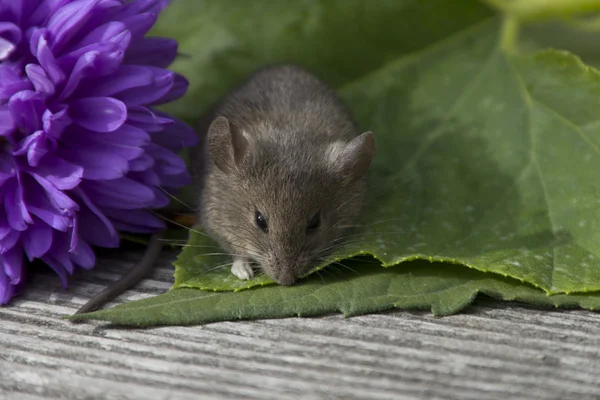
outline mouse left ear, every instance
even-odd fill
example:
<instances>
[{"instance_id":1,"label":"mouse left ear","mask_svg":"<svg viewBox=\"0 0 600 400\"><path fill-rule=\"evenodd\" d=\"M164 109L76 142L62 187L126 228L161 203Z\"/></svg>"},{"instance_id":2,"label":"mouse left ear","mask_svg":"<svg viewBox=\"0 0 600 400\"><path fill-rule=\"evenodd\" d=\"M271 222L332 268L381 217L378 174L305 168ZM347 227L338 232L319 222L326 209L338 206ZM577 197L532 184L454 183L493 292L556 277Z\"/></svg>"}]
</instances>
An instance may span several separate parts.
<instances>
[{"instance_id":1,"label":"mouse left ear","mask_svg":"<svg viewBox=\"0 0 600 400\"><path fill-rule=\"evenodd\" d=\"M231 124L227 118L220 116L213 121L208 130L208 144L211 158L217 167L223 172L228 173L232 171L242 159L248 148L248 141L240 131L236 127Z\"/></svg>"},{"instance_id":2,"label":"mouse left ear","mask_svg":"<svg viewBox=\"0 0 600 400\"><path fill-rule=\"evenodd\" d=\"M356 137L344 146L343 148L339 149L334 161L335 168L344 175L352 183L365 175L376 151L375 140L372 132L368 131Z\"/></svg>"}]
</instances>

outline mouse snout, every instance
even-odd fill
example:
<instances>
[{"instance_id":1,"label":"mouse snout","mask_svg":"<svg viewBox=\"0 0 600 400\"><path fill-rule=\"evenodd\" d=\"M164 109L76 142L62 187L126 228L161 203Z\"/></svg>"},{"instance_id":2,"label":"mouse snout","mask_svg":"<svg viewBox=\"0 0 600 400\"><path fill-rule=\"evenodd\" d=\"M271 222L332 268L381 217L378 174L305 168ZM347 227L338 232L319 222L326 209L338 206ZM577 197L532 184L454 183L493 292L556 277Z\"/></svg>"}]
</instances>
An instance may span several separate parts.
<instances>
[{"instance_id":1,"label":"mouse snout","mask_svg":"<svg viewBox=\"0 0 600 400\"><path fill-rule=\"evenodd\" d=\"M287 286L292 285L295 281L295 277L293 271L289 268L280 268L276 273L274 278L279 284Z\"/></svg>"}]
</instances>

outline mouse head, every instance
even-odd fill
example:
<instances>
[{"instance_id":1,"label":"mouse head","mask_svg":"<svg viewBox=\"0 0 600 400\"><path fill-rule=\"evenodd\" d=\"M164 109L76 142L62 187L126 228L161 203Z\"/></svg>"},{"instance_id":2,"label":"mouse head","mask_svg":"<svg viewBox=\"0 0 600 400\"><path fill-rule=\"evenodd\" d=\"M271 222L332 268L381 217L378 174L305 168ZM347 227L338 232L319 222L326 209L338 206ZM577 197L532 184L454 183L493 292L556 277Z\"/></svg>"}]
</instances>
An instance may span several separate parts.
<instances>
[{"instance_id":1,"label":"mouse head","mask_svg":"<svg viewBox=\"0 0 600 400\"><path fill-rule=\"evenodd\" d=\"M211 126L208 135L208 147L213 170L205 189L207 194L204 199L205 225L221 243L235 254L243 255L255 261L267 275L281 284L288 285L307 272L329 251L335 247L360 210L364 196L366 172L375 153L375 144L372 132L366 132L351 140L320 144L303 142L281 144L265 135L260 138L247 135L223 117L218 117Z\"/></svg>"}]
</instances>

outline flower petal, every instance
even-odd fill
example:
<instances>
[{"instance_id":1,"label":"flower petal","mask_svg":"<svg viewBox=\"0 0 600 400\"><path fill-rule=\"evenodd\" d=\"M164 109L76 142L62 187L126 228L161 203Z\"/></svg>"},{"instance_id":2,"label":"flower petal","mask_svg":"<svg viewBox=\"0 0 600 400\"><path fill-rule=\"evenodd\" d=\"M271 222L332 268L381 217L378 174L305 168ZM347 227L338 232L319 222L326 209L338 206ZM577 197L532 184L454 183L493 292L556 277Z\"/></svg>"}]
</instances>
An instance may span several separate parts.
<instances>
[{"instance_id":1,"label":"flower petal","mask_svg":"<svg viewBox=\"0 0 600 400\"><path fill-rule=\"evenodd\" d=\"M155 231L160 229L164 229L166 225L164 221L157 217L147 210L125 210L106 207L104 211L107 217L116 222L126 223L131 226L135 226L149 228Z\"/></svg>"},{"instance_id":2,"label":"flower petal","mask_svg":"<svg viewBox=\"0 0 600 400\"><path fill-rule=\"evenodd\" d=\"M105 79L92 90L96 95L111 96L120 99L129 106L149 104L163 97L168 94L173 86L175 79L175 73L159 68L150 67L130 66L122 66L116 73Z\"/></svg>"},{"instance_id":3,"label":"flower petal","mask_svg":"<svg viewBox=\"0 0 600 400\"><path fill-rule=\"evenodd\" d=\"M13 248L17 243L21 237L21 232L20 232L16 230L11 230L8 235L4 236L0 241L0 254L5 254L3 253L7 252Z\"/></svg>"},{"instance_id":4,"label":"flower petal","mask_svg":"<svg viewBox=\"0 0 600 400\"><path fill-rule=\"evenodd\" d=\"M175 74L173 84L167 93L160 98L153 101L152 100L152 104L155 105L167 103L176 100L180 98L187 92L189 84L188 80L179 74Z\"/></svg>"},{"instance_id":5,"label":"flower petal","mask_svg":"<svg viewBox=\"0 0 600 400\"><path fill-rule=\"evenodd\" d=\"M43 31L39 31L40 33L37 38L36 48L34 52L40 64L44 69L47 75L54 85L56 85L64 81L65 75L57 62L55 57L50 48L47 40ZM32 41L35 41L34 37L32 37Z\"/></svg>"},{"instance_id":6,"label":"flower petal","mask_svg":"<svg viewBox=\"0 0 600 400\"><path fill-rule=\"evenodd\" d=\"M85 269L91 269L95 264L95 256L93 251L89 245L84 240L79 240L77 247L70 253L70 259L76 264L81 267Z\"/></svg>"},{"instance_id":7,"label":"flower petal","mask_svg":"<svg viewBox=\"0 0 600 400\"><path fill-rule=\"evenodd\" d=\"M111 152L103 151L93 147L87 147L74 150L63 150L59 152L60 156L71 163L83 167L83 173L82 178L90 180L108 180L120 178L126 174L129 168L128 161L120 155Z\"/></svg>"},{"instance_id":8,"label":"flower petal","mask_svg":"<svg viewBox=\"0 0 600 400\"><path fill-rule=\"evenodd\" d=\"M22 235L22 242L24 250L29 260L32 261L33 259L42 257L50 248L52 243L52 229L46 224L38 220L27 229Z\"/></svg>"},{"instance_id":9,"label":"flower petal","mask_svg":"<svg viewBox=\"0 0 600 400\"><path fill-rule=\"evenodd\" d=\"M55 86L49 78L44 70L40 65L34 64L28 64L25 69L27 76L34 86L35 91L43 93L47 97L52 96L55 91Z\"/></svg>"},{"instance_id":10,"label":"flower petal","mask_svg":"<svg viewBox=\"0 0 600 400\"><path fill-rule=\"evenodd\" d=\"M93 50L83 53L81 56L77 57L68 81L62 93L60 94L59 99L63 101L74 93L78 88L85 89L85 85L80 88L80 83L87 78L95 78L105 76L110 74L117 70L122 61L124 52L111 43L95 45Z\"/></svg>"},{"instance_id":11,"label":"flower petal","mask_svg":"<svg viewBox=\"0 0 600 400\"><path fill-rule=\"evenodd\" d=\"M177 152L186 147L191 147L197 145L200 139L197 133L188 125L179 119L171 117L172 123L164 126L164 130L150 133L153 143L166 148L172 151ZM155 112L158 117L166 118L167 114L161 112L156 110Z\"/></svg>"},{"instance_id":12,"label":"flower petal","mask_svg":"<svg viewBox=\"0 0 600 400\"><path fill-rule=\"evenodd\" d=\"M79 224L79 233L83 239L93 245L109 248L114 248L119 246L119 236L113 225L99 209L93 204L89 198L81 188L74 189L75 196L82 200L80 212L80 221L85 221L85 223Z\"/></svg>"},{"instance_id":13,"label":"flower petal","mask_svg":"<svg viewBox=\"0 0 600 400\"><path fill-rule=\"evenodd\" d=\"M108 132L116 130L125 122L127 115L127 108L123 102L113 98L107 97L91 97L77 100L71 103L69 110L69 114L74 122L90 130L98 132Z\"/></svg>"},{"instance_id":14,"label":"flower petal","mask_svg":"<svg viewBox=\"0 0 600 400\"><path fill-rule=\"evenodd\" d=\"M0 65L0 102L5 102L12 96L16 93L23 90L28 90L33 88L31 83L27 79L23 79L17 74L8 66L4 65Z\"/></svg>"},{"instance_id":15,"label":"flower petal","mask_svg":"<svg viewBox=\"0 0 600 400\"><path fill-rule=\"evenodd\" d=\"M143 13L122 19L121 21L125 23L132 36L132 41L137 41L143 38L145 34L149 31L156 22L158 14L154 12L150 12L146 13Z\"/></svg>"},{"instance_id":16,"label":"flower petal","mask_svg":"<svg viewBox=\"0 0 600 400\"><path fill-rule=\"evenodd\" d=\"M9 251L1 255L2 260L2 264L4 264L4 271L10 280L10 285L16 285L20 283L23 277L23 253L20 247L16 246Z\"/></svg>"},{"instance_id":17,"label":"flower petal","mask_svg":"<svg viewBox=\"0 0 600 400\"><path fill-rule=\"evenodd\" d=\"M110 21L97 27L87 34L77 45L81 47L88 46L93 46L99 43L110 42L117 44L120 49L126 50L129 45L131 39L131 35L125 23L118 21Z\"/></svg>"},{"instance_id":18,"label":"flower petal","mask_svg":"<svg viewBox=\"0 0 600 400\"><path fill-rule=\"evenodd\" d=\"M151 206L155 198L152 190L146 186L128 178L124 177L118 179L107 181L82 182L82 188L93 198L96 205L103 207L109 207L125 209L137 209Z\"/></svg>"},{"instance_id":19,"label":"flower petal","mask_svg":"<svg viewBox=\"0 0 600 400\"><path fill-rule=\"evenodd\" d=\"M56 138L59 138L66 127L70 125L72 121L68 114L68 108L64 108L53 113L49 110L46 110L42 116L43 128L48 134Z\"/></svg>"},{"instance_id":20,"label":"flower petal","mask_svg":"<svg viewBox=\"0 0 600 400\"><path fill-rule=\"evenodd\" d=\"M144 65L148 65L160 68L167 68L176 59L178 47L178 42L174 39L158 37L146 37L129 47L125 55L124 63L129 64Z\"/></svg>"},{"instance_id":21,"label":"flower petal","mask_svg":"<svg viewBox=\"0 0 600 400\"><path fill-rule=\"evenodd\" d=\"M129 162L129 170L132 171L142 171L147 170L153 166L154 164L154 159L147 154L145 153L139 157Z\"/></svg>"},{"instance_id":22,"label":"flower petal","mask_svg":"<svg viewBox=\"0 0 600 400\"><path fill-rule=\"evenodd\" d=\"M78 186L81 181L83 174L83 167L71 163L54 155L50 155L49 157L44 158L43 162L38 165L35 172L60 190L68 190L73 189Z\"/></svg>"},{"instance_id":23,"label":"flower petal","mask_svg":"<svg viewBox=\"0 0 600 400\"><path fill-rule=\"evenodd\" d=\"M31 223L33 222L23 200L23 192L20 184L16 180L13 182L4 184L5 193L6 193L4 200L4 206L9 224L12 228L18 231L24 231L27 227L27 223Z\"/></svg>"},{"instance_id":24,"label":"flower petal","mask_svg":"<svg viewBox=\"0 0 600 400\"><path fill-rule=\"evenodd\" d=\"M161 131L167 127L174 124L174 118L167 116L161 116L156 112L148 108L141 106L128 106L128 122L137 127L147 132L154 132Z\"/></svg>"},{"instance_id":25,"label":"flower petal","mask_svg":"<svg viewBox=\"0 0 600 400\"><path fill-rule=\"evenodd\" d=\"M86 22L90 17L90 12L99 0L78 0L66 5L57 10L52 16L48 22L48 30L52 32L53 40L52 47L55 52L60 52L70 39L77 35Z\"/></svg>"},{"instance_id":26,"label":"flower petal","mask_svg":"<svg viewBox=\"0 0 600 400\"><path fill-rule=\"evenodd\" d=\"M0 106L0 137L12 135L16 129L16 125L7 104L4 106Z\"/></svg>"},{"instance_id":27,"label":"flower petal","mask_svg":"<svg viewBox=\"0 0 600 400\"><path fill-rule=\"evenodd\" d=\"M22 155L26 153L28 162L30 166L34 167L38 165L40 160L50 151L56 149L56 142L52 137L51 141L47 136L46 132L40 130L28 136L20 143L16 146L13 155L18 156Z\"/></svg>"},{"instance_id":28,"label":"flower petal","mask_svg":"<svg viewBox=\"0 0 600 400\"><path fill-rule=\"evenodd\" d=\"M24 133L32 133L42 128L42 115L46 108L42 94L29 90L25 90L17 93L11 97L8 103L8 108L18 128Z\"/></svg>"}]
</instances>

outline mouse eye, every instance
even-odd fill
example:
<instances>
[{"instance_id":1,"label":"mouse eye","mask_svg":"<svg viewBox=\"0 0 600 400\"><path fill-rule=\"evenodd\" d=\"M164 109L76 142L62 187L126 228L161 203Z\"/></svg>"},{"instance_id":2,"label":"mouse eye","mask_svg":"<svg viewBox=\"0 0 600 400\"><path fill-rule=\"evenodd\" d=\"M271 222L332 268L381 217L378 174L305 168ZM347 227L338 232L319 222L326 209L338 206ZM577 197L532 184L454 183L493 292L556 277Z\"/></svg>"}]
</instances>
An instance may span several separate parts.
<instances>
[{"instance_id":1,"label":"mouse eye","mask_svg":"<svg viewBox=\"0 0 600 400\"><path fill-rule=\"evenodd\" d=\"M315 230L319 227L320 223L320 214L318 211L317 213L312 216L312 217L309 221L307 227L307 232L311 232Z\"/></svg>"},{"instance_id":2,"label":"mouse eye","mask_svg":"<svg viewBox=\"0 0 600 400\"><path fill-rule=\"evenodd\" d=\"M258 228L259 227L264 233L268 232L268 226L266 218L265 218L261 212L257 211L255 213L255 222Z\"/></svg>"}]
</instances>

